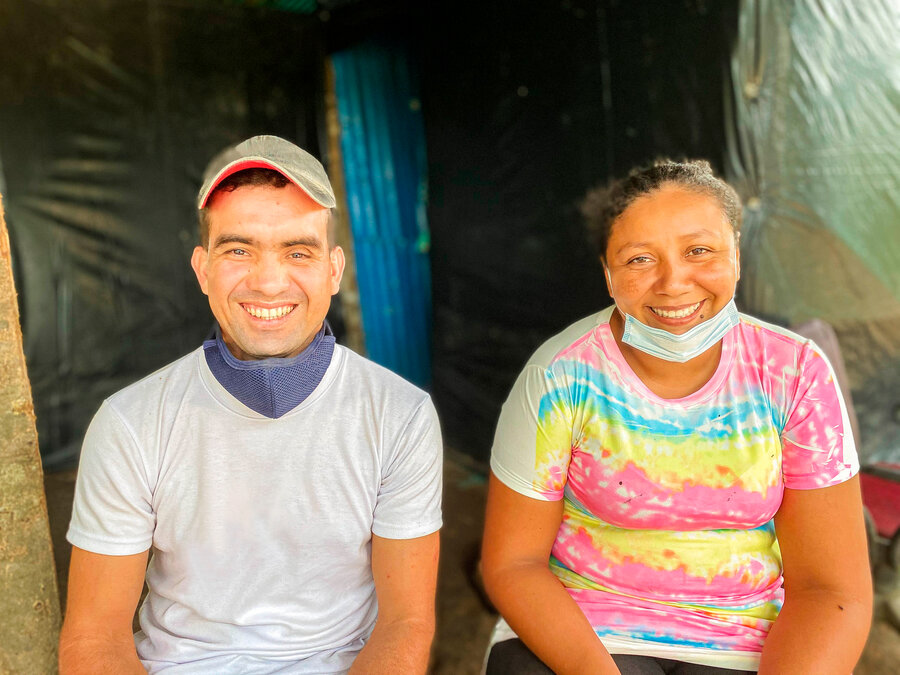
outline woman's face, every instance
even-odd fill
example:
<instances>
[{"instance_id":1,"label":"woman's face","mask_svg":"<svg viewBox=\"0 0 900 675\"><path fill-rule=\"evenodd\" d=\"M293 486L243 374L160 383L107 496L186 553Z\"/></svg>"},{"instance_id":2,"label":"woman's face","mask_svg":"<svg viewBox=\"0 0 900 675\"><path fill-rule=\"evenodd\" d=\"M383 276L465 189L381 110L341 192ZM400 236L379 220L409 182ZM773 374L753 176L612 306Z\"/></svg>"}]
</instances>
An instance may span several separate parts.
<instances>
[{"instance_id":1,"label":"woman's face","mask_svg":"<svg viewBox=\"0 0 900 675\"><path fill-rule=\"evenodd\" d=\"M617 218L612 227L606 250L607 280L609 291L619 309L646 325L681 334L719 312L733 297L739 274L739 251L736 246L735 235L718 201L713 197L670 184L637 199Z\"/></svg>"}]
</instances>

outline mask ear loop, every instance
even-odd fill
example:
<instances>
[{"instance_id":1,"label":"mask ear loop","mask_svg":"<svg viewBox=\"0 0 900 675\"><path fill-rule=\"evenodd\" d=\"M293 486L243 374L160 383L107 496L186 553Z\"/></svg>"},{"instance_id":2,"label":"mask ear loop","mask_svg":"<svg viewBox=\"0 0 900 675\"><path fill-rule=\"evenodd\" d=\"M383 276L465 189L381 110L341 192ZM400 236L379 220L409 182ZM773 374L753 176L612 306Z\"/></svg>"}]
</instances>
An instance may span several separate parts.
<instances>
[{"instance_id":1,"label":"mask ear loop","mask_svg":"<svg viewBox=\"0 0 900 675\"><path fill-rule=\"evenodd\" d=\"M733 257L733 267L735 275L735 282L733 294L733 298L736 297L737 290L737 286L740 276L740 272L738 263L739 253L739 249L740 231L734 231L735 243Z\"/></svg>"},{"instance_id":2,"label":"mask ear loop","mask_svg":"<svg viewBox=\"0 0 900 675\"><path fill-rule=\"evenodd\" d=\"M623 321L625 321L627 318L626 314L619 308L613 295L611 278L607 264L601 260L608 285L608 291L613 301L615 311L621 315Z\"/></svg>"}]
</instances>

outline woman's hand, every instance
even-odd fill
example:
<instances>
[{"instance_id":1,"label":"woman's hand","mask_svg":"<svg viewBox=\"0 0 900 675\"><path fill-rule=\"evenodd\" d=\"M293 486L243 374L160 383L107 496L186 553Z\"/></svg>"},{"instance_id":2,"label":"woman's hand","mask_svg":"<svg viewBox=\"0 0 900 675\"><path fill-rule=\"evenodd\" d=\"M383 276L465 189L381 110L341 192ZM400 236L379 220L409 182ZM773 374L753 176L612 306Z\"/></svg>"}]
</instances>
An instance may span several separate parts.
<instances>
[{"instance_id":1,"label":"woman's hand","mask_svg":"<svg viewBox=\"0 0 900 675\"><path fill-rule=\"evenodd\" d=\"M759 670L760 675L814 673L818 675L848 675L855 666L867 638L872 615L872 588L858 475L848 481L831 487L807 490L785 489L782 504L775 517L775 528L783 559L785 603L765 643Z\"/></svg>"},{"instance_id":2,"label":"woman's hand","mask_svg":"<svg viewBox=\"0 0 900 675\"><path fill-rule=\"evenodd\" d=\"M509 624L527 646L558 675L580 675L585 673L618 675L619 671L581 610L549 568L548 563L551 549L562 520L563 501L543 501L524 496L507 487L492 474L490 478L482 556L484 582L489 597Z\"/></svg>"}]
</instances>

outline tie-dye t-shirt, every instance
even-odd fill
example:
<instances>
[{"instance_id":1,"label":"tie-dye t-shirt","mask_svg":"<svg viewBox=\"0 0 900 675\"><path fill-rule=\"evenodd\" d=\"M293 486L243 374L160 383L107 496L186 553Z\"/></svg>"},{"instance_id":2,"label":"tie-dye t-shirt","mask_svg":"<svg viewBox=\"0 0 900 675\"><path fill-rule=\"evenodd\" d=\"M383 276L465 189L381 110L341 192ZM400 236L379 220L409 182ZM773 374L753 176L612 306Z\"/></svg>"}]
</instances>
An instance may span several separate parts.
<instances>
[{"instance_id":1,"label":"tie-dye t-shirt","mask_svg":"<svg viewBox=\"0 0 900 675\"><path fill-rule=\"evenodd\" d=\"M543 345L526 365L503 408L493 447L491 467L497 478L516 492L542 500L564 500L564 516L549 563L611 652L644 654L723 667L756 670L762 645L783 601L781 562L773 521L785 488L812 489L844 482L858 471L858 462L843 401L829 363L813 342L745 315L723 340L720 364L708 383L686 398L668 401L655 395L639 380L623 358L608 323L613 307L575 324Z\"/></svg>"}]
</instances>

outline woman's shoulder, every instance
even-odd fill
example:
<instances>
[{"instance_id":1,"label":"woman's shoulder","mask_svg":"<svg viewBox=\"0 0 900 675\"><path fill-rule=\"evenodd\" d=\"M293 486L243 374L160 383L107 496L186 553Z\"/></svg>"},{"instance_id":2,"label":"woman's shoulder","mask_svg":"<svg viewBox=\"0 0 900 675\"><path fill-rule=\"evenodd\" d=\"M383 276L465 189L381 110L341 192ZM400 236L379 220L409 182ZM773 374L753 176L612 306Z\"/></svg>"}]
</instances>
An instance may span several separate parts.
<instances>
[{"instance_id":1,"label":"woman's shoulder","mask_svg":"<svg viewBox=\"0 0 900 675\"><path fill-rule=\"evenodd\" d=\"M783 382L790 380L797 382L830 381L834 378L834 371L830 356L822 347L809 337L783 327L745 314L741 314L740 333L741 348L745 365L752 366L773 376Z\"/></svg>"},{"instance_id":2,"label":"woman's shoulder","mask_svg":"<svg viewBox=\"0 0 900 675\"><path fill-rule=\"evenodd\" d=\"M740 313L741 339L749 348L764 351L770 358L774 356L780 356L792 361L798 361L803 359L805 354L811 352L821 354L821 351L812 339L785 327L744 313Z\"/></svg>"},{"instance_id":3,"label":"woman's shoulder","mask_svg":"<svg viewBox=\"0 0 900 675\"><path fill-rule=\"evenodd\" d=\"M590 337L598 327L608 324L614 305L583 318L571 324L563 330L545 341L532 355L526 365L548 368L563 354Z\"/></svg>"}]
</instances>

